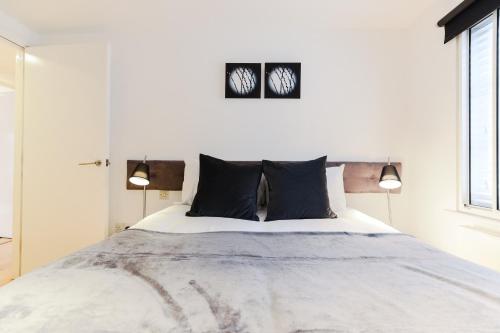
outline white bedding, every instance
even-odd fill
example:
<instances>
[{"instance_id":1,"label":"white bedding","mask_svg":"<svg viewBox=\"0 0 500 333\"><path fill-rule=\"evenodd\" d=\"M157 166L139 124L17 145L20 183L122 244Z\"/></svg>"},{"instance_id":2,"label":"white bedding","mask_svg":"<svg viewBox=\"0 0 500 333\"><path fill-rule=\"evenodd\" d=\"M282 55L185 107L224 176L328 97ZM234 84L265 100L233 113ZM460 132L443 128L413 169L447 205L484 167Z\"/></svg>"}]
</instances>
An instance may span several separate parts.
<instances>
[{"instance_id":1,"label":"white bedding","mask_svg":"<svg viewBox=\"0 0 500 333\"><path fill-rule=\"evenodd\" d=\"M339 214L339 218L333 219L281 220L283 221L260 222L248 221L235 219L214 217L188 217L184 214L190 209L190 205L174 205L147 217L130 228L135 229L141 229L159 232L178 233L194 233L228 231L267 232L341 232L364 233L398 233L398 231L382 222L363 213L357 210L349 208ZM262 210L259 214L262 221L264 213Z\"/></svg>"},{"instance_id":2,"label":"white bedding","mask_svg":"<svg viewBox=\"0 0 500 333\"><path fill-rule=\"evenodd\" d=\"M100 243L82 250L22 277L0 289L0 333L82 333L95 332L118 333L149 333L156 332L189 333L217 332L224 333L297 333L302 332L445 333L500 332L500 274L445 254L354 210L347 211L338 219L262 222L245 221L217 218L188 218L183 215L190 206L174 206L151 216L137 224L133 229L121 232ZM218 230L231 232L205 232Z\"/></svg>"}]
</instances>

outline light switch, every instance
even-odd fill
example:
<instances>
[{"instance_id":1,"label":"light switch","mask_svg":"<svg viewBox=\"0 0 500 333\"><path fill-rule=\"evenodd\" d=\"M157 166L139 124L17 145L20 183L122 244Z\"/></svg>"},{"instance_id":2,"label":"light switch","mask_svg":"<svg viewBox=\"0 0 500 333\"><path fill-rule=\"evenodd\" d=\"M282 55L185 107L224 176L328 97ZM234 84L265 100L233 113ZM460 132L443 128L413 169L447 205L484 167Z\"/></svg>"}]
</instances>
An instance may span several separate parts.
<instances>
[{"instance_id":1,"label":"light switch","mask_svg":"<svg viewBox=\"0 0 500 333\"><path fill-rule=\"evenodd\" d=\"M163 190L159 191L160 200L168 200L169 194L169 192L167 191L161 191Z\"/></svg>"}]
</instances>

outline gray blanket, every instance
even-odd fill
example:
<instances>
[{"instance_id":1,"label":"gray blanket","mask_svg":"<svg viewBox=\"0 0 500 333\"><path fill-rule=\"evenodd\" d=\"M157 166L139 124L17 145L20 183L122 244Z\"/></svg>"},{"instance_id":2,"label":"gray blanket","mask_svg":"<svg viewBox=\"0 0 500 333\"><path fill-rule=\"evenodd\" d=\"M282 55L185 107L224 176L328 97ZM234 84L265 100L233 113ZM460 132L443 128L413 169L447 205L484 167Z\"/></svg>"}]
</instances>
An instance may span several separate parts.
<instances>
[{"instance_id":1,"label":"gray blanket","mask_svg":"<svg viewBox=\"0 0 500 333\"><path fill-rule=\"evenodd\" d=\"M298 233L250 233L228 232L190 234L169 234L138 230L128 230L92 247L83 250L25 276L0 289L0 332L242 332L310 332L500 332L500 275L443 253L423 244L409 236L398 234Z\"/></svg>"}]
</instances>

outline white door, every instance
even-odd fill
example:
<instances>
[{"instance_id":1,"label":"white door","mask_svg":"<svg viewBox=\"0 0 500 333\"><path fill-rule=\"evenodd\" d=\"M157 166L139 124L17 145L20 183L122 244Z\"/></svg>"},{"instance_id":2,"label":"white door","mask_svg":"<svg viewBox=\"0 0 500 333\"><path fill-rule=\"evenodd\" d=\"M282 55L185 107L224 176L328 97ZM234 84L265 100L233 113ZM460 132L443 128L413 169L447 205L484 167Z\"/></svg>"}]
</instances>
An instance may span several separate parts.
<instances>
[{"instance_id":1,"label":"white door","mask_svg":"<svg viewBox=\"0 0 500 333\"><path fill-rule=\"evenodd\" d=\"M24 114L21 236L21 274L104 239L108 231L108 169L105 162L108 157L109 95L109 72L108 49L106 45L85 44L77 45L39 46L26 48L25 63ZM78 163L101 161L101 166L93 164L82 166Z\"/></svg>"}]
</instances>

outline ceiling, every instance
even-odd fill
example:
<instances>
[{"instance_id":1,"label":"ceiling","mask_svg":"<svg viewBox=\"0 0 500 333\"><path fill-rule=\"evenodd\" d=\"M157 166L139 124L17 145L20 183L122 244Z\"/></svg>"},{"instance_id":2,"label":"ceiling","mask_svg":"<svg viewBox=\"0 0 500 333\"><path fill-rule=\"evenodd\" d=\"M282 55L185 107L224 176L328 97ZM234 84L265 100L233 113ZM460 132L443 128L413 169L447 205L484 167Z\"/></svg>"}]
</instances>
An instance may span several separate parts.
<instances>
[{"instance_id":1,"label":"ceiling","mask_svg":"<svg viewBox=\"0 0 500 333\"><path fill-rule=\"evenodd\" d=\"M51 33L94 32L108 28L118 23L133 22L139 20L161 20L164 13L175 11L176 6L191 6L192 10L216 8L212 15L216 15L221 10L232 10L236 7L249 8L255 13L274 11L280 15L290 14L293 19L298 13L313 19L317 16L324 16L325 11L332 13L324 23L330 26L345 28L353 28L394 29L407 27L413 23L422 12L434 2L438 0L260 0L111 0L0 0L0 11L16 19L36 33Z\"/></svg>"}]
</instances>

